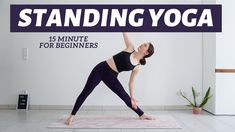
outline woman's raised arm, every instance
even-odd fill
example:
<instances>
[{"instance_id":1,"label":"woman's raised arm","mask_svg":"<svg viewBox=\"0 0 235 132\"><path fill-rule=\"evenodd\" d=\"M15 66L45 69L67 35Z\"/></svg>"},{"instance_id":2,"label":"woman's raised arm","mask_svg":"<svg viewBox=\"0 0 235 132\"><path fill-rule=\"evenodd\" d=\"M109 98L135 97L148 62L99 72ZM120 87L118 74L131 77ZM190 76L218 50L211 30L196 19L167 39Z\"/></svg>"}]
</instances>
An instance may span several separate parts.
<instances>
[{"instance_id":1,"label":"woman's raised arm","mask_svg":"<svg viewBox=\"0 0 235 132\"><path fill-rule=\"evenodd\" d=\"M132 51L134 49L134 45L132 43L129 39L128 34L125 32L123 32L123 36L126 47L126 49Z\"/></svg>"}]
</instances>

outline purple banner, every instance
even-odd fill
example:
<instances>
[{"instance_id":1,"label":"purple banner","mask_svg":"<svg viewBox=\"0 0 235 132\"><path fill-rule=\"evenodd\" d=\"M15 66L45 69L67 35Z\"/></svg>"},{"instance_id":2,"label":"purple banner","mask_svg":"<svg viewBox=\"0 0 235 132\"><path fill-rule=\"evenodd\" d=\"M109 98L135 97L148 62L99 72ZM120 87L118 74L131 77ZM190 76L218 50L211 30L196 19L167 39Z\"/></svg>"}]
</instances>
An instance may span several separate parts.
<instances>
[{"instance_id":1,"label":"purple banner","mask_svg":"<svg viewBox=\"0 0 235 132\"><path fill-rule=\"evenodd\" d=\"M99 5L90 4L92 5L11 5L10 27L10 32L221 32L222 18L222 5L194 5L196 4L188 5L142 5L138 4L134 5L118 5L114 4L110 5L105 4L103 5L97 4Z\"/></svg>"}]
</instances>

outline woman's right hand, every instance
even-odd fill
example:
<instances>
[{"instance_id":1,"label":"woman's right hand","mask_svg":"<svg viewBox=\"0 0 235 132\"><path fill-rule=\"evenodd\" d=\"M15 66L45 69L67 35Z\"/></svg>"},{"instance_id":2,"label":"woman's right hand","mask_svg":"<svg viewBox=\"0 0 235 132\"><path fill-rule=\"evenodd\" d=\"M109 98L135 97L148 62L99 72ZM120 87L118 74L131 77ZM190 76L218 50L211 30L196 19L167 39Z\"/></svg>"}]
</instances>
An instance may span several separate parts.
<instances>
[{"instance_id":1,"label":"woman's right hand","mask_svg":"<svg viewBox=\"0 0 235 132\"><path fill-rule=\"evenodd\" d=\"M137 103L136 99L132 97L131 100L132 108L137 109Z\"/></svg>"},{"instance_id":2,"label":"woman's right hand","mask_svg":"<svg viewBox=\"0 0 235 132\"><path fill-rule=\"evenodd\" d=\"M134 47L128 36L129 35L125 32L123 32L123 36L126 47L125 50L129 51L133 51Z\"/></svg>"}]
</instances>

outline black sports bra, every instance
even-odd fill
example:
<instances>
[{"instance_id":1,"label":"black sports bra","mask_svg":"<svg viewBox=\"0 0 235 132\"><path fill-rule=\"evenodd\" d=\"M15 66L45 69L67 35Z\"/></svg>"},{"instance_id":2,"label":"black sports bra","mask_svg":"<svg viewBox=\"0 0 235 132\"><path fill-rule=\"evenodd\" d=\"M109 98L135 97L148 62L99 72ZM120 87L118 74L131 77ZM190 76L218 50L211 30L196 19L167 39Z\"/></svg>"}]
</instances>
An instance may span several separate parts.
<instances>
[{"instance_id":1,"label":"black sports bra","mask_svg":"<svg viewBox=\"0 0 235 132\"><path fill-rule=\"evenodd\" d=\"M130 56L134 51L130 53L126 51L122 51L117 54L113 56L114 61L117 68L118 72L127 71L133 70L135 66L138 66L136 65L132 65L131 61L130 60Z\"/></svg>"}]
</instances>

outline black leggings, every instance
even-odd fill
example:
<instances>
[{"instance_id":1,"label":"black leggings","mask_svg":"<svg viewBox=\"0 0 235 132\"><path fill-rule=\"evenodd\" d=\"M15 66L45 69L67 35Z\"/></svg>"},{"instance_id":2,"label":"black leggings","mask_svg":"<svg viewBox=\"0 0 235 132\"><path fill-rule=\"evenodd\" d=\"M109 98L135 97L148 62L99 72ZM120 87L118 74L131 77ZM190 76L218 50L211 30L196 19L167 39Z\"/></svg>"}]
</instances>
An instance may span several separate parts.
<instances>
[{"instance_id":1,"label":"black leggings","mask_svg":"<svg viewBox=\"0 0 235 132\"><path fill-rule=\"evenodd\" d=\"M126 92L121 84L117 78L118 74L118 73L111 69L107 63L108 62L104 61L94 67L94 68L90 74L83 90L79 96L78 97L71 113L71 115L75 115L85 100L88 96L100 82L101 80L116 94L124 101L126 105L134 111L140 116L144 113L138 106L137 109L132 108L131 100L129 96Z\"/></svg>"}]
</instances>

